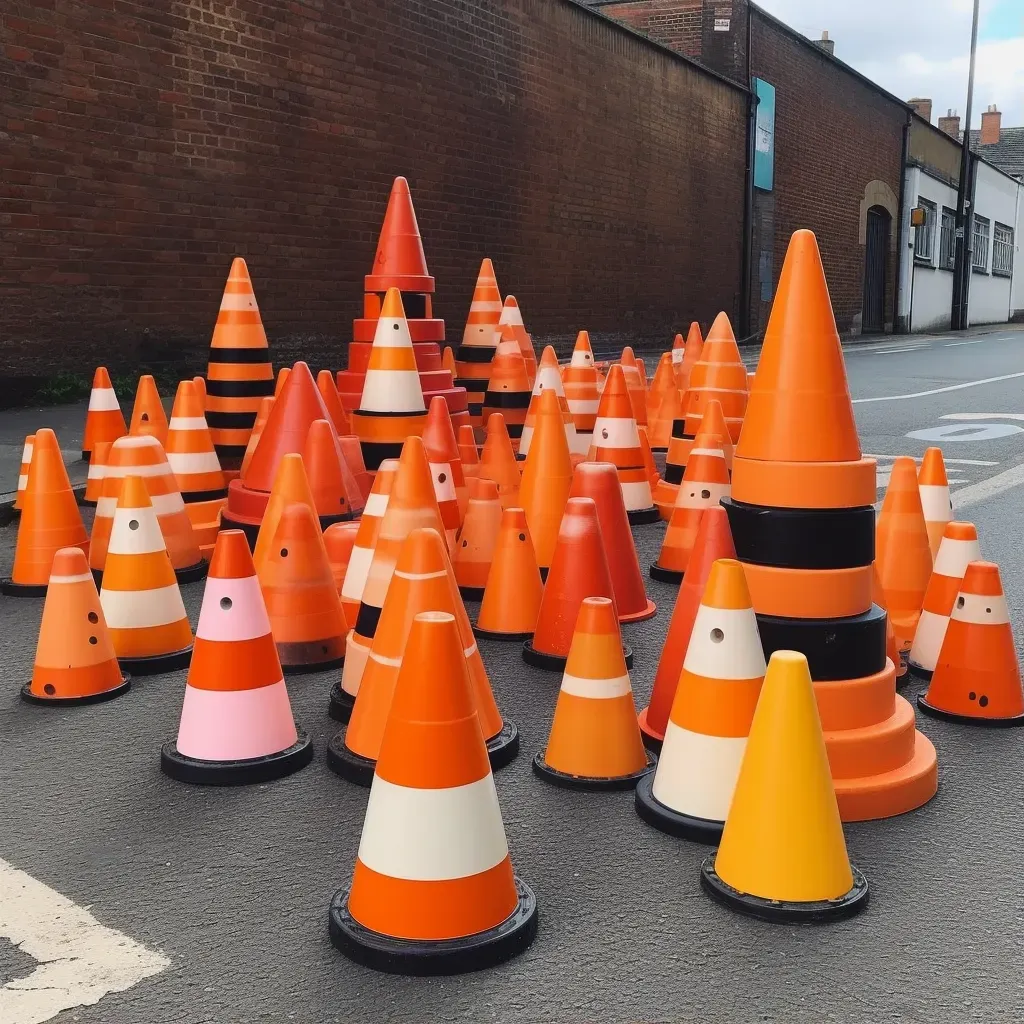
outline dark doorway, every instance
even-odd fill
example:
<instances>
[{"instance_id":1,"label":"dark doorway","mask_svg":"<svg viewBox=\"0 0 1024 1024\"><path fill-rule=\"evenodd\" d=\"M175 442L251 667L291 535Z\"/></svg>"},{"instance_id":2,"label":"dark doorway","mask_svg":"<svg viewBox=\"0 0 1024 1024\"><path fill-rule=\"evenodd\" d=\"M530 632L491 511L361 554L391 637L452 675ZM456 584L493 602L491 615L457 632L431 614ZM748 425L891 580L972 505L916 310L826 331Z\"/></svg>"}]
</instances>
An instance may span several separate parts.
<instances>
[{"instance_id":1,"label":"dark doorway","mask_svg":"<svg viewBox=\"0 0 1024 1024\"><path fill-rule=\"evenodd\" d=\"M867 333L878 333L884 331L885 321L886 269L891 227L891 215L882 207L876 206L869 209L867 215L862 332Z\"/></svg>"}]
</instances>

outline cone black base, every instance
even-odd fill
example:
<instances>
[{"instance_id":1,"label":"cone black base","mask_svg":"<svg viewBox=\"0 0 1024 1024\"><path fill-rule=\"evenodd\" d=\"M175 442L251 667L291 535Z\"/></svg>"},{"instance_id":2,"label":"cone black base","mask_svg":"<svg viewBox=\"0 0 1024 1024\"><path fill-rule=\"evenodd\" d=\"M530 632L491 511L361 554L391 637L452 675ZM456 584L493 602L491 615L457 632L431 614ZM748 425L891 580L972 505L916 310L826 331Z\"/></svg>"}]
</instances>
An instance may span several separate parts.
<instances>
[{"instance_id":1,"label":"cone black base","mask_svg":"<svg viewBox=\"0 0 1024 1024\"><path fill-rule=\"evenodd\" d=\"M657 506L653 505L647 508L636 510L631 510L627 512L628 521L632 525L644 525L658 522L660 518L660 513Z\"/></svg>"},{"instance_id":2,"label":"cone black base","mask_svg":"<svg viewBox=\"0 0 1024 1024\"><path fill-rule=\"evenodd\" d=\"M676 585L680 585L684 576L684 572L665 568L656 563L652 563L649 568L649 574L652 579L661 582Z\"/></svg>"},{"instance_id":3,"label":"cone black base","mask_svg":"<svg viewBox=\"0 0 1024 1024\"><path fill-rule=\"evenodd\" d=\"M31 692L31 682L25 684L20 692L21 698L27 703L39 706L68 707L95 704L110 701L128 692L131 686L131 675L121 672L122 680L121 684L101 693L72 697L61 698L53 697L41 697Z\"/></svg>"},{"instance_id":4,"label":"cone black base","mask_svg":"<svg viewBox=\"0 0 1024 1024\"><path fill-rule=\"evenodd\" d=\"M480 638L504 642L509 641L520 641L529 640L533 634L532 632L513 633L501 633L489 631L479 628L477 624L473 623L472 628L475 635Z\"/></svg>"},{"instance_id":5,"label":"cone black base","mask_svg":"<svg viewBox=\"0 0 1024 1024\"><path fill-rule=\"evenodd\" d=\"M331 688L328 712L331 719L339 722L346 723L350 720L352 709L354 705L355 698L342 689L340 682L336 681Z\"/></svg>"},{"instance_id":6,"label":"cone black base","mask_svg":"<svg viewBox=\"0 0 1024 1024\"><path fill-rule=\"evenodd\" d=\"M345 642L344 637L304 642L278 643L276 645L282 667L286 674L305 674L339 668L344 663Z\"/></svg>"},{"instance_id":7,"label":"cone black base","mask_svg":"<svg viewBox=\"0 0 1024 1024\"><path fill-rule=\"evenodd\" d=\"M656 766L657 756L647 751L647 763L642 770L625 776L600 778L571 775L557 770L546 763L544 759L544 751L539 751L532 762L533 771L538 777L551 784L561 788L591 791L616 791L633 789L647 778Z\"/></svg>"},{"instance_id":8,"label":"cone black base","mask_svg":"<svg viewBox=\"0 0 1024 1024\"><path fill-rule=\"evenodd\" d=\"M81 461L88 463L91 461L91 456L92 452L88 451L82 450L81 455Z\"/></svg>"},{"instance_id":9,"label":"cone black base","mask_svg":"<svg viewBox=\"0 0 1024 1024\"><path fill-rule=\"evenodd\" d=\"M464 600L479 602L483 600L484 588L479 587L459 586L459 591Z\"/></svg>"},{"instance_id":10,"label":"cone black base","mask_svg":"<svg viewBox=\"0 0 1024 1024\"><path fill-rule=\"evenodd\" d=\"M906 665L908 672L902 677L903 681L912 676L912 677L929 683L933 675L933 670L929 670L917 665L908 659ZM899 684L900 678L898 676L897 685Z\"/></svg>"},{"instance_id":11,"label":"cone black base","mask_svg":"<svg viewBox=\"0 0 1024 1024\"><path fill-rule=\"evenodd\" d=\"M243 785L268 782L294 773L310 763L313 756L313 746L310 739L301 728L297 728L298 739L296 743L285 750L265 757L221 762L208 761L189 757L181 754L173 741L166 742L161 751L161 769L169 776L179 781L193 784L221 786Z\"/></svg>"},{"instance_id":12,"label":"cone black base","mask_svg":"<svg viewBox=\"0 0 1024 1024\"><path fill-rule=\"evenodd\" d=\"M10 578L5 578L0 581L0 592L6 596L21 597L46 597L48 584L36 585L17 584Z\"/></svg>"},{"instance_id":13,"label":"cone black base","mask_svg":"<svg viewBox=\"0 0 1024 1024\"><path fill-rule=\"evenodd\" d=\"M191 643L187 648L174 652L154 656L133 658L127 657L119 657L118 661L122 669L130 669L132 674L139 676L160 674L183 668L187 668L191 661L193 646Z\"/></svg>"},{"instance_id":14,"label":"cone black base","mask_svg":"<svg viewBox=\"0 0 1024 1024\"><path fill-rule=\"evenodd\" d=\"M851 866L853 885L847 893L835 900L812 902L797 902L777 901L741 893L722 881L715 871L716 851L704 860L701 870L701 886L712 899L733 911L774 923L796 924L803 923L822 923L850 917L867 907L869 900L868 882L859 870Z\"/></svg>"},{"instance_id":15,"label":"cone black base","mask_svg":"<svg viewBox=\"0 0 1024 1024\"><path fill-rule=\"evenodd\" d=\"M1024 726L1024 714L1008 718L987 718L964 715L940 709L928 703L926 699L926 691L918 694L917 703L921 711L934 718L958 724L995 728L1011 728Z\"/></svg>"},{"instance_id":16,"label":"cone black base","mask_svg":"<svg viewBox=\"0 0 1024 1024\"><path fill-rule=\"evenodd\" d=\"M506 720L498 733L486 741L487 752L492 771L496 771L510 764L518 754L520 747L520 740L517 725L513 722Z\"/></svg>"},{"instance_id":17,"label":"cone black base","mask_svg":"<svg viewBox=\"0 0 1024 1024\"><path fill-rule=\"evenodd\" d=\"M204 579L207 576L208 564L205 560L201 560L193 565L174 570L177 581L180 584L194 582Z\"/></svg>"},{"instance_id":18,"label":"cone black base","mask_svg":"<svg viewBox=\"0 0 1024 1024\"><path fill-rule=\"evenodd\" d=\"M653 794L653 775L648 775L637 785L635 795L635 809L640 818L653 827L666 834L691 841L710 845L717 844L721 838L724 822L705 819L675 811L658 801Z\"/></svg>"},{"instance_id":19,"label":"cone black base","mask_svg":"<svg viewBox=\"0 0 1024 1024\"><path fill-rule=\"evenodd\" d=\"M518 878L514 878L519 902L512 915L495 928L461 938L435 941L398 939L369 930L354 920L348 910L348 890L339 890L332 900L329 912L329 931L332 944L348 958L366 967L387 973L420 976L438 976L477 971L497 965L523 952L536 937L538 917L536 899L531 889Z\"/></svg>"},{"instance_id":20,"label":"cone black base","mask_svg":"<svg viewBox=\"0 0 1024 1024\"><path fill-rule=\"evenodd\" d=\"M549 671L564 672L567 659L567 655L563 656L539 651L532 646L532 639L524 642L522 649L523 660L529 665ZM623 644L623 653L627 669L631 669L633 664L633 651L628 645Z\"/></svg>"}]
</instances>

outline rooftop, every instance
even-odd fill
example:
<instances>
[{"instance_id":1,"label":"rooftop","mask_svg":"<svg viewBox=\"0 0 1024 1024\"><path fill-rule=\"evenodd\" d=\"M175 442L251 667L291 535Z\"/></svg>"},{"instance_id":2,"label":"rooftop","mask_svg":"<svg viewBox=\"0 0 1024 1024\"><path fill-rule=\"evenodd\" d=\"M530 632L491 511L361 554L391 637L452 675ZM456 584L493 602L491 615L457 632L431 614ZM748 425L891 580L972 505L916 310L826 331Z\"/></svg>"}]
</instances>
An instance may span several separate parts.
<instances>
[{"instance_id":1,"label":"rooftop","mask_svg":"<svg viewBox=\"0 0 1024 1024\"><path fill-rule=\"evenodd\" d=\"M971 130L971 149L985 160L1012 177L1024 180L1024 126L1014 128L1001 128L999 143L983 145L980 141L980 130Z\"/></svg>"}]
</instances>

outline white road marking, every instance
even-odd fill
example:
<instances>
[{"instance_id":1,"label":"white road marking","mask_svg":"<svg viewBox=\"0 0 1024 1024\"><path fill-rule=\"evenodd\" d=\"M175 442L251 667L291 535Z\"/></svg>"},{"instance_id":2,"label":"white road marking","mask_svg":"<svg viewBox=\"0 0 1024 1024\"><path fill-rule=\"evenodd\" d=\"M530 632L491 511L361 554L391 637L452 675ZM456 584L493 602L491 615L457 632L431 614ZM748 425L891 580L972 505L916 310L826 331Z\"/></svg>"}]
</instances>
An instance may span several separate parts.
<instances>
[{"instance_id":1,"label":"white road marking","mask_svg":"<svg viewBox=\"0 0 1024 1024\"><path fill-rule=\"evenodd\" d=\"M1024 483L1024 462L1001 473L953 492L951 497L956 511L978 504L1018 486Z\"/></svg>"},{"instance_id":2,"label":"white road marking","mask_svg":"<svg viewBox=\"0 0 1024 1024\"><path fill-rule=\"evenodd\" d=\"M5 1024L42 1024L70 1007L96 1004L105 994L127 990L140 981L165 970L171 963L166 957L99 923L89 912L66 897L0 859L0 934L40 963L30 976L14 979L0 989L0 1020Z\"/></svg>"},{"instance_id":3,"label":"white road marking","mask_svg":"<svg viewBox=\"0 0 1024 1024\"><path fill-rule=\"evenodd\" d=\"M989 441L1007 437L1024 432L1024 427L1008 423L985 423L977 422L972 424L964 423L951 423L929 428L908 432L905 437L930 442L974 442Z\"/></svg>"},{"instance_id":4,"label":"white road marking","mask_svg":"<svg viewBox=\"0 0 1024 1024\"><path fill-rule=\"evenodd\" d=\"M946 344L943 347L958 347L981 344L989 340L988 338L982 338L977 340L954 342Z\"/></svg>"},{"instance_id":5,"label":"white road marking","mask_svg":"<svg viewBox=\"0 0 1024 1024\"><path fill-rule=\"evenodd\" d=\"M915 345L911 346L894 348L880 348L874 350L874 354L890 354L914 351L920 350L929 347L928 345Z\"/></svg>"},{"instance_id":6,"label":"white road marking","mask_svg":"<svg viewBox=\"0 0 1024 1024\"><path fill-rule=\"evenodd\" d=\"M861 404L907 400L966 389L1006 380L1017 379L1024 377L1024 371L1010 374L967 382L919 392L899 395L853 399L853 404Z\"/></svg>"},{"instance_id":7,"label":"white road marking","mask_svg":"<svg viewBox=\"0 0 1024 1024\"><path fill-rule=\"evenodd\" d=\"M967 413L954 413L941 415L940 419L966 421L989 420L1005 419L1004 420L1024 421L1024 414L1010 413L980 413L971 412Z\"/></svg>"},{"instance_id":8,"label":"white road marking","mask_svg":"<svg viewBox=\"0 0 1024 1024\"><path fill-rule=\"evenodd\" d=\"M991 461L964 459L958 459L948 458L944 456L944 463L947 465L965 465L989 467L999 465L999 461ZM884 455L864 453L864 457L869 458L893 460L900 456L885 454ZM914 461L919 464L923 461L921 457L914 456Z\"/></svg>"}]
</instances>

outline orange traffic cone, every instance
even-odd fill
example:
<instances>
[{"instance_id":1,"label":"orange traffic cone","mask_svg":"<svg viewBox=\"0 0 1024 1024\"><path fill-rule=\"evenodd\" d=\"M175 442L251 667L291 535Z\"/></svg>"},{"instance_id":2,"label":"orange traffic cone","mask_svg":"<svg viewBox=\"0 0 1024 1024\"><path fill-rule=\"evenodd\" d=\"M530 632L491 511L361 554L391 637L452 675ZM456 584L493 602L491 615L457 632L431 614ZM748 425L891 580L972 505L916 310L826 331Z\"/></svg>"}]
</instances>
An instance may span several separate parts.
<instances>
[{"instance_id":1,"label":"orange traffic cone","mask_svg":"<svg viewBox=\"0 0 1024 1024\"><path fill-rule=\"evenodd\" d=\"M532 767L538 776L560 787L598 790L631 789L654 767L656 757L644 749L637 723L629 676L623 658L620 632L613 602L606 598L585 598L581 603L546 748L535 756Z\"/></svg>"},{"instance_id":2,"label":"orange traffic cone","mask_svg":"<svg viewBox=\"0 0 1024 1024\"><path fill-rule=\"evenodd\" d=\"M101 442L111 443L128 432L118 400L106 368L101 366L95 369L86 418L82 447L82 459L88 462L97 444Z\"/></svg>"},{"instance_id":3,"label":"orange traffic cone","mask_svg":"<svg viewBox=\"0 0 1024 1024\"><path fill-rule=\"evenodd\" d=\"M540 406L540 398L543 390L553 390L556 396L569 451L584 455L589 448L589 439L585 447L581 447L568 406L554 349L552 346L546 346L542 353L519 448L518 457L520 461L525 460L531 445Z\"/></svg>"},{"instance_id":4,"label":"orange traffic cone","mask_svg":"<svg viewBox=\"0 0 1024 1024\"><path fill-rule=\"evenodd\" d=\"M166 445L168 429L167 417L153 375L143 375L139 379L128 433L134 436L149 436L156 437L162 445Z\"/></svg>"},{"instance_id":5,"label":"orange traffic cone","mask_svg":"<svg viewBox=\"0 0 1024 1024\"><path fill-rule=\"evenodd\" d=\"M107 463L112 442L101 441L96 443L90 459L85 492L80 504L94 508L102 495L102 489Z\"/></svg>"},{"instance_id":6,"label":"orange traffic cone","mask_svg":"<svg viewBox=\"0 0 1024 1024\"><path fill-rule=\"evenodd\" d=\"M510 340L516 344L525 362L529 385L532 389L538 369L536 356L530 336L526 330L518 303L514 296L507 295L495 330L500 344L501 340Z\"/></svg>"},{"instance_id":7,"label":"orange traffic cone","mask_svg":"<svg viewBox=\"0 0 1024 1024\"><path fill-rule=\"evenodd\" d=\"M21 511L23 498L27 485L29 468L31 464L35 437L34 435L27 435L25 439L19 473L16 495L13 507L16 511Z\"/></svg>"},{"instance_id":8,"label":"orange traffic cone","mask_svg":"<svg viewBox=\"0 0 1024 1024\"><path fill-rule=\"evenodd\" d=\"M737 780L766 667L751 601L740 562L730 559L715 561L693 625L691 638L676 691L656 773L637 787L634 807L642 819L665 833L699 842L716 842L720 837Z\"/></svg>"},{"instance_id":9,"label":"orange traffic cone","mask_svg":"<svg viewBox=\"0 0 1024 1024\"><path fill-rule=\"evenodd\" d=\"M250 434L240 466L240 475L244 477L262 433L274 403L274 396L264 396L260 402L252 430Z\"/></svg>"},{"instance_id":10,"label":"orange traffic cone","mask_svg":"<svg viewBox=\"0 0 1024 1024\"><path fill-rule=\"evenodd\" d=\"M199 402L205 417L206 402L207 398L206 379L200 375L193 376L193 382Z\"/></svg>"},{"instance_id":11,"label":"orange traffic cone","mask_svg":"<svg viewBox=\"0 0 1024 1024\"><path fill-rule=\"evenodd\" d=\"M925 451L918 479L920 497L928 534L930 548L933 560L937 554L944 534L946 524L953 519L948 481L941 449L937 447L930 447Z\"/></svg>"},{"instance_id":12,"label":"orange traffic cone","mask_svg":"<svg viewBox=\"0 0 1024 1024\"><path fill-rule=\"evenodd\" d=\"M588 460L608 462L616 467L629 519L633 525L653 522L658 519L658 512L653 503L648 472L644 464L637 427L622 367L614 364L610 369L601 398Z\"/></svg>"},{"instance_id":13,"label":"orange traffic cone","mask_svg":"<svg viewBox=\"0 0 1024 1024\"><path fill-rule=\"evenodd\" d=\"M56 552L51 569L37 645L32 678L21 690L21 697L29 703L57 706L97 703L118 697L130 689L130 677L119 668L94 582L85 556L81 548L63 548Z\"/></svg>"},{"instance_id":14,"label":"orange traffic cone","mask_svg":"<svg viewBox=\"0 0 1024 1024\"><path fill-rule=\"evenodd\" d=\"M192 649L192 635L171 561L168 556L157 515L143 479L129 474L121 480L106 557L100 599L115 652L123 668L137 675L162 673L189 665Z\"/></svg>"},{"instance_id":15,"label":"orange traffic cone","mask_svg":"<svg viewBox=\"0 0 1024 1024\"><path fill-rule=\"evenodd\" d=\"M336 522L352 520L360 514L363 508L362 494L348 463L342 454L338 437L331 422L325 419L317 419L310 425L303 449L302 457L320 525L323 529Z\"/></svg>"},{"instance_id":16,"label":"orange traffic cone","mask_svg":"<svg viewBox=\"0 0 1024 1024\"><path fill-rule=\"evenodd\" d=\"M338 437L350 433L350 423L349 418L342 405L333 374L327 368L318 372L316 382L330 420Z\"/></svg>"},{"instance_id":17,"label":"orange traffic cone","mask_svg":"<svg viewBox=\"0 0 1024 1024\"><path fill-rule=\"evenodd\" d=\"M884 592L877 569L877 565L873 565L872 599L875 604L886 613L885 650L887 659L892 662L895 669L895 678L897 687L906 676L908 670L907 665L901 656L891 620L888 616L888 611Z\"/></svg>"},{"instance_id":18,"label":"orange traffic cone","mask_svg":"<svg viewBox=\"0 0 1024 1024\"><path fill-rule=\"evenodd\" d=\"M580 331L577 337L574 350L569 365L562 371L562 380L568 408L573 419L578 445L577 449L581 454L589 451L600 400L600 375L596 367L588 332Z\"/></svg>"},{"instance_id":19,"label":"orange traffic cone","mask_svg":"<svg viewBox=\"0 0 1024 1024\"><path fill-rule=\"evenodd\" d=\"M608 463L582 462L575 468L569 497L590 497L595 503L605 547L620 622L635 622L653 617L657 609L655 603L647 595L615 468Z\"/></svg>"},{"instance_id":20,"label":"orange traffic cone","mask_svg":"<svg viewBox=\"0 0 1024 1024\"><path fill-rule=\"evenodd\" d=\"M441 365L442 369L448 372L452 376L453 380L456 374L456 367L454 351L450 346L445 346L441 354Z\"/></svg>"},{"instance_id":21,"label":"orange traffic cone","mask_svg":"<svg viewBox=\"0 0 1024 1024\"><path fill-rule=\"evenodd\" d=\"M928 689L918 697L919 708L931 716L958 723L1005 727L1024 725L1024 694L1008 610L998 568L993 562L976 561L967 566Z\"/></svg>"},{"instance_id":22,"label":"orange traffic cone","mask_svg":"<svg viewBox=\"0 0 1024 1024\"><path fill-rule=\"evenodd\" d=\"M166 455L185 505L201 504L206 517L192 518L193 523L214 519L226 500L227 491L224 476L217 457L198 394L192 381L181 381L178 387L167 432Z\"/></svg>"},{"instance_id":23,"label":"orange traffic cone","mask_svg":"<svg viewBox=\"0 0 1024 1024\"><path fill-rule=\"evenodd\" d=\"M652 495L658 484L660 479L656 466L648 438L647 427L643 426L638 426L638 436L643 464L645 468Z\"/></svg>"},{"instance_id":24,"label":"orange traffic cone","mask_svg":"<svg viewBox=\"0 0 1024 1024\"><path fill-rule=\"evenodd\" d=\"M482 406L482 421L489 426L491 416L495 413L501 413L514 451L518 451L526 416L532 395L532 388L525 361L515 341L502 340L498 345L491 363L489 379Z\"/></svg>"},{"instance_id":25,"label":"orange traffic cone","mask_svg":"<svg viewBox=\"0 0 1024 1024\"><path fill-rule=\"evenodd\" d=\"M524 510L517 508L503 509L492 562L488 573L479 615L473 629L478 636L499 641L528 640L536 628L543 592L543 585Z\"/></svg>"},{"instance_id":26,"label":"orange traffic cone","mask_svg":"<svg viewBox=\"0 0 1024 1024\"><path fill-rule=\"evenodd\" d=\"M319 671L340 666L344 658L345 640L348 630L316 517L306 504L288 504L281 514L270 550L257 571L259 582L282 668L294 672Z\"/></svg>"},{"instance_id":27,"label":"orange traffic cone","mask_svg":"<svg viewBox=\"0 0 1024 1024\"><path fill-rule=\"evenodd\" d=\"M315 512L315 504L302 456L290 452L281 459L275 476L267 505L253 551L253 561L257 572L270 553L274 542L274 536L285 508L292 504L304 504Z\"/></svg>"},{"instance_id":28,"label":"orange traffic cone","mask_svg":"<svg viewBox=\"0 0 1024 1024\"><path fill-rule=\"evenodd\" d=\"M357 494L353 497L358 497L359 501L358 508L363 508L372 488L373 476L366 468L362 454L361 444L357 436L351 434L338 436L338 444L342 458L357 485Z\"/></svg>"},{"instance_id":29,"label":"orange traffic cone","mask_svg":"<svg viewBox=\"0 0 1024 1024\"><path fill-rule=\"evenodd\" d=\"M648 422L648 411L646 391L638 362L631 347L627 346L623 349L619 364L625 380L634 418L638 426L646 426Z\"/></svg>"},{"instance_id":30,"label":"orange traffic cone","mask_svg":"<svg viewBox=\"0 0 1024 1024\"><path fill-rule=\"evenodd\" d=\"M742 360L728 316L723 312L718 315L702 346L699 360L693 365L686 387L688 391L685 432L691 437L695 436L708 401L715 399L721 403L732 441L736 443L744 419L748 396L747 372Z\"/></svg>"},{"instance_id":31,"label":"orange traffic cone","mask_svg":"<svg viewBox=\"0 0 1024 1024\"><path fill-rule=\"evenodd\" d=\"M677 382L681 393L685 393L689 387L689 382L693 367L700 359L704 342L699 324L692 321L685 342L682 359L674 360L678 368L677 377Z\"/></svg>"},{"instance_id":32,"label":"orange traffic cone","mask_svg":"<svg viewBox=\"0 0 1024 1024\"><path fill-rule=\"evenodd\" d=\"M464 424L459 427L457 438L458 447L462 464L464 478L467 482L479 475L479 455L473 427Z\"/></svg>"},{"instance_id":33,"label":"orange traffic cone","mask_svg":"<svg viewBox=\"0 0 1024 1024\"><path fill-rule=\"evenodd\" d=\"M669 353L673 368L674 373L678 374L678 369L681 365L683 361L685 353L685 340L681 333L676 333L674 337L672 346Z\"/></svg>"},{"instance_id":34,"label":"orange traffic cone","mask_svg":"<svg viewBox=\"0 0 1024 1024\"><path fill-rule=\"evenodd\" d=\"M663 353L653 380L648 405L648 432L651 448L658 452L667 452L671 437L673 422L684 415L680 393L676 383L676 374L671 353Z\"/></svg>"},{"instance_id":35,"label":"orange traffic cone","mask_svg":"<svg viewBox=\"0 0 1024 1024\"><path fill-rule=\"evenodd\" d=\"M351 887L334 894L329 915L331 941L350 959L376 969L405 974L447 974L490 967L523 951L536 934L536 903L532 891L513 875L503 824L455 619L451 614L428 612L418 615L412 624L379 751Z\"/></svg>"},{"instance_id":36,"label":"orange traffic cone","mask_svg":"<svg viewBox=\"0 0 1024 1024\"><path fill-rule=\"evenodd\" d=\"M335 523L323 532L324 545L331 568L339 598L360 527L360 522Z\"/></svg>"},{"instance_id":37,"label":"orange traffic cone","mask_svg":"<svg viewBox=\"0 0 1024 1024\"><path fill-rule=\"evenodd\" d=\"M544 589L533 638L523 644L523 658L528 664L551 671L564 671L572 637L572 631L583 599L587 597L606 597L614 601L614 594L595 502L589 498L570 498L566 503L553 558ZM624 645L627 668L632 664L632 651Z\"/></svg>"},{"instance_id":38,"label":"orange traffic cone","mask_svg":"<svg viewBox=\"0 0 1024 1024\"><path fill-rule=\"evenodd\" d=\"M462 340L455 357L454 386L466 388L471 427L480 427L482 406L490 373L490 366L499 337L497 326L503 307L491 260L484 257L478 275Z\"/></svg>"},{"instance_id":39,"label":"orange traffic cone","mask_svg":"<svg viewBox=\"0 0 1024 1024\"><path fill-rule=\"evenodd\" d=\"M431 472L435 494L446 532L446 537L450 550L454 549L456 535L460 527L468 499L468 494L460 457L447 405L443 397L435 396L431 401L422 437Z\"/></svg>"},{"instance_id":40,"label":"orange traffic cone","mask_svg":"<svg viewBox=\"0 0 1024 1024\"><path fill-rule=\"evenodd\" d=\"M721 506L708 509L702 518L690 558L675 604L656 672L649 706L640 711L638 719L644 742L650 749L661 750L694 624L713 564L720 559L734 559L735 555L728 518Z\"/></svg>"},{"instance_id":41,"label":"orange traffic cone","mask_svg":"<svg viewBox=\"0 0 1024 1024\"><path fill-rule=\"evenodd\" d=\"M275 380L274 393L275 398L279 396L287 382L291 372L291 367L284 366L279 369Z\"/></svg>"},{"instance_id":42,"label":"orange traffic cone","mask_svg":"<svg viewBox=\"0 0 1024 1024\"><path fill-rule=\"evenodd\" d=\"M460 593L465 600L482 600L497 543L502 515L502 510L496 486L492 481L476 479L471 482L469 504L466 517L453 558L453 568Z\"/></svg>"},{"instance_id":43,"label":"orange traffic cone","mask_svg":"<svg viewBox=\"0 0 1024 1024\"><path fill-rule=\"evenodd\" d=\"M77 547L88 551L89 541L54 432L47 427L36 432L17 536L12 575L0 583L0 592L12 596L32 597L45 595L54 557L58 550L65 547Z\"/></svg>"},{"instance_id":44,"label":"orange traffic cone","mask_svg":"<svg viewBox=\"0 0 1024 1024\"><path fill-rule=\"evenodd\" d=\"M217 537L204 594L176 740L163 744L160 768L174 779L195 784L232 785L268 782L295 772L309 763L314 751L308 736L296 725L247 540L241 531L223 531Z\"/></svg>"},{"instance_id":45,"label":"orange traffic cone","mask_svg":"<svg viewBox=\"0 0 1024 1024\"><path fill-rule=\"evenodd\" d=\"M478 476L482 479L492 480L498 487L499 495L503 508L518 506L521 481L521 474L509 436L503 414L493 413L486 420L487 432L479 463Z\"/></svg>"}]
</instances>

